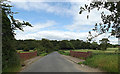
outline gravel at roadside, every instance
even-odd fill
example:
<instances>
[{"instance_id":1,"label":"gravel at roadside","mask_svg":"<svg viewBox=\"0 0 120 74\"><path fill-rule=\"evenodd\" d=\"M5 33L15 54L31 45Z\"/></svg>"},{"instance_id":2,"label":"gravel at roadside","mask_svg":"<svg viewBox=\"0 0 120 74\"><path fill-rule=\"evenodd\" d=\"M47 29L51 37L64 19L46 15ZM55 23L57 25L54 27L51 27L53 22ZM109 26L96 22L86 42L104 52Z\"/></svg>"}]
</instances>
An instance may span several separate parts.
<instances>
[{"instance_id":1,"label":"gravel at roadside","mask_svg":"<svg viewBox=\"0 0 120 74\"><path fill-rule=\"evenodd\" d=\"M27 66L40 59L41 57L42 56L38 56L33 58L32 58L25 61L24 60L24 65L26 65L22 67L21 71L25 69Z\"/></svg>"},{"instance_id":2,"label":"gravel at roadside","mask_svg":"<svg viewBox=\"0 0 120 74\"><path fill-rule=\"evenodd\" d=\"M73 62L71 63L76 63L76 67L82 71L84 72L106 72L104 71L103 71L97 68L92 68L83 64L78 65L80 64L77 63L81 62L86 61L78 58L77 58L69 56L64 55L60 55L69 61ZM104 74L105 73L103 73L103 74Z\"/></svg>"}]
</instances>

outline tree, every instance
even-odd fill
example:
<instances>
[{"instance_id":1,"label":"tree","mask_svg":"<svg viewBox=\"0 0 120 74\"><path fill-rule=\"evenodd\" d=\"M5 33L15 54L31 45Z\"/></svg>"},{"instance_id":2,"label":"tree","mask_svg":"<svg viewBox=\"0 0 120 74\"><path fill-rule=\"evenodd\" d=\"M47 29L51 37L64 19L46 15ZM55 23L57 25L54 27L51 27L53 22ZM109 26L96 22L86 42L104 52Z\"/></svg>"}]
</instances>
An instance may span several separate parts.
<instances>
[{"instance_id":1,"label":"tree","mask_svg":"<svg viewBox=\"0 0 120 74\"><path fill-rule=\"evenodd\" d=\"M38 56L42 53L44 53L46 48L41 45L38 46L38 47L33 50L37 50L37 54Z\"/></svg>"},{"instance_id":2,"label":"tree","mask_svg":"<svg viewBox=\"0 0 120 74\"><path fill-rule=\"evenodd\" d=\"M107 46L110 48L113 48L114 47L115 49L114 45L113 45L109 43L108 44Z\"/></svg>"},{"instance_id":3,"label":"tree","mask_svg":"<svg viewBox=\"0 0 120 74\"><path fill-rule=\"evenodd\" d=\"M80 11L79 14L81 14L85 11L88 11L90 14L91 10L92 10L96 8L99 12L100 9L106 9L112 13L109 15L105 14L103 10L102 14L101 12L101 16L102 22L98 23L95 24L95 28L92 30L99 33L94 36L92 35L90 31L89 30L89 35L88 39L90 42L93 38L98 36L102 34L107 32L111 33L111 35L118 37L116 38L120 37L120 1L116 2L115 1L111 2L108 1L110 0L105 1L107 2L99 1L101 0L94 2L96 1L92 0L94 1L92 2L88 5L84 4L86 5L84 7L80 7ZM87 18L89 18L89 15L87 15Z\"/></svg>"},{"instance_id":4,"label":"tree","mask_svg":"<svg viewBox=\"0 0 120 74\"><path fill-rule=\"evenodd\" d=\"M16 66L20 65L20 60L17 58L19 58L16 52L15 45L15 41L14 34L15 36L14 30L18 29L17 28L21 30L24 30L22 29L23 25L30 26L32 25L27 22L20 22L17 20L15 20L13 16L14 12L11 11L11 8L12 6L6 3L0 2L0 6L2 6L2 71L4 72L5 71L12 66L13 67L18 67ZM8 18L9 15L10 18Z\"/></svg>"},{"instance_id":5,"label":"tree","mask_svg":"<svg viewBox=\"0 0 120 74\"><path fill-rule=\"evenodd\" d=\"M90 47L91 43L89 42L83 42L82 45L84 49L90 49Z\"/></svg>"},{"instance_id":6,"label":"tree","mask_svg":"<svg viewBox=\"0 0 120 74\"><path fill-rule=\"evenodd\" d=\"M43 47L45 48L45 52L48 53L52 52L54 49L53 45L48 39L44 39L44 37L41 42Z\"/></svg>"},{"instance_id":7,"label":"tree","mask_svg":"<svg viewBox=\"0 0 120 74\"><path fill-rule=\"evenodd\" d=\"M98 46L97 42L92 42L91 45L91 49L95 49L93 50L99 49L99 44Z\"/></svg>"},{"instance_id":8,"label":"tree","mask_svg":"<svg viewBox=\"0 0 120 74\"><path fill-rule=\"evenodd\" d=\"M108 45L109 40L107 39L109 38L104 38L101 40L98 41L102 44L100 44L101 50L106 50Z\"/></svg>"},{"instance_id":9,"label":"tree","mask_svg":"<svg viewBox=\"0 0 120 74\"><path fill-rule=\"evenodd\" d=\"M53 44L54 48L54 50L58 51L60 49L59 42L60 41L54 40L49 41Z\"/></svg>"},{"instance_id":10,"label":"tree","mask_svg":"<svg viewBox=\"0 0 120 74\"><path fill-rule=\"evenodd\" d=\"M59 44L60 48L60 49L67 50L74 49L74 46L71 44L73 43L71 43L67 40L62 40L62 42L61 40Z\"/></svg>"},{"instance_id":11,"label":"tree","mask_svg":"<svg viewBox=\"0 0 120 74\"><path fill-rule=\"evenodd\" d=\"M83 49L85 45L84 46L84 41L82 40L77 39L75 40L70 40L70 44L71 42L72 44L75 49Z\"/></svg>"}]
</instances>

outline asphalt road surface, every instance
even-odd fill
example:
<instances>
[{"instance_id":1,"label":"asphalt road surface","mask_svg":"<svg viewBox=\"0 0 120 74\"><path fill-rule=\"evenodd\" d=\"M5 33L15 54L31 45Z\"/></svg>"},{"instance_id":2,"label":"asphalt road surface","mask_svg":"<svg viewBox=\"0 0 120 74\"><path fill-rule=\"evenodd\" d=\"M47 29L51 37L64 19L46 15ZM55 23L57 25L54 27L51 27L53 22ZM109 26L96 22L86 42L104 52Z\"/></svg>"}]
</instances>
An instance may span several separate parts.
<instances>
[{"instance_id":1,"label":"asphalt road surface","mask_svg":"<svg viewBox=\"0 0 120 74\"><path fill-rule=\"evenodd\" d=\"M46 56L41 58L27 67L27 68L22 71L23 72L82 72L77 68L75 67L75 63L73 63L67 60L63 57L61 56L62 55L57 52L54 52Z\"/></svg>"}]
</instances>

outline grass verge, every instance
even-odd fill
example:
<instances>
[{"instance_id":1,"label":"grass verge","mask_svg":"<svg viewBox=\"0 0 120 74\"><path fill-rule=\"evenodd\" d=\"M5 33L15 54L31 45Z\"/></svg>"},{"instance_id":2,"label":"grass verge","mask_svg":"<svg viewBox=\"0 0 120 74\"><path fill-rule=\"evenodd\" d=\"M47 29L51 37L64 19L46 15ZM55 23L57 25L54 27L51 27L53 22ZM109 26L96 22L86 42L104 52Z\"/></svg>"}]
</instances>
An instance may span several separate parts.
<instances>
[{"instance_id":1,"label":"grass verge","mask_svg":"<svg viewBox=\"0 0 120 74\"><path fill-rule=\"evenodd\" d=\"M39 54L39 56L45 56L49 53L44 53L46 52Z\"/></svg>"},{"instance_id":2,"label":"grass verge","mask_svg":"<svg viewBox=\"0 0 120 74\"><path fill-rule=\"evenodd\" d=\"M115 55L111 54L113 55L100 54L98 55L94 55L86 60L86 61L83 62L83 64L87 65L92 67L99 68L102 70L109 72L118 72L118 54L113 54Z\"/></svg>"},{"instance_id":3,"label":"grass verge","mask_svg":"<svg viewBox=\"0 0 120 74\"><path fill-rule=\"evenodd\" d=\"M65 52L64 50L60 50L57 52L63 55L70 55L70 52Z\"/></svg>"},{"instance_id":4,"label":"grass verge","mask_svg":"<svg viewBox=\"0 0 120 74\"><path fill-rule=\"evenodd\" d=\"M3 73L8 72L19 72L21 68L21 65L14 67L12 67L5 69L2 71Z\"/></svg>"}]
</instances>

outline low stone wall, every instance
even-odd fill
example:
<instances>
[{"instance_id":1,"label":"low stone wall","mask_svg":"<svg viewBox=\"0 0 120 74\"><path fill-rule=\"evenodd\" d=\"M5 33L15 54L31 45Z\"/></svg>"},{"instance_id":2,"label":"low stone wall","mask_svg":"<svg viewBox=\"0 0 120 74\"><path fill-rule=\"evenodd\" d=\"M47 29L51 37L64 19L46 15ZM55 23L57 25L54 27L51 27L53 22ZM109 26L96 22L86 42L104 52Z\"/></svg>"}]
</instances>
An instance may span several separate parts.
<instances>
[{"instance_id":1,"label":"low stone wall","mask_svg":"<svg viewBox=\"0 0 120 74\"><path fill-rule=\"evenodd\" d=\"M78 58L82 57L86 58L92 55L92 52L82 52L74 51L70 51L70 56L77 57Z\"/></svg>"},{"instance_id":2,"label":"low stone wall","mask_svg":"<svg viewBox=\"0 0 120 74\"><path fill-rule=\"evenodd\" d=\"M21 60L26 60L34 57L37 56L37 51L33 52L25 53L18 53L20 57Z\"/></svg>"}]
</instances>

